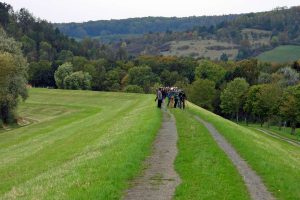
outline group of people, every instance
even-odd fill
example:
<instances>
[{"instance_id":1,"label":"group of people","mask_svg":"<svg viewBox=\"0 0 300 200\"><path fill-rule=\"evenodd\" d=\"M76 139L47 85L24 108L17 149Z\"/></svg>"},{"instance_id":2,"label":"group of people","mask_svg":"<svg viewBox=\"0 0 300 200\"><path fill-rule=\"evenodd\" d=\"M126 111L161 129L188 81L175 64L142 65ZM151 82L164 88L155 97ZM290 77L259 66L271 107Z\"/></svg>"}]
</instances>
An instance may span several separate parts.
<instances>
[{"instance_id":1,"label":"group of people","mask_svg":"<svg viewBox=\"0 0 300 200\"><path fill-rule=\"evenodd\" d=\"M163 101L164 103L167 98L167 107L176 108L185 109L185 105L186 95L183 90L179 89L176 87L160 87L157 91L157 93L155 101L157 101L157 107L160 108L161 108Z\"/></svg>"}]
</instances>

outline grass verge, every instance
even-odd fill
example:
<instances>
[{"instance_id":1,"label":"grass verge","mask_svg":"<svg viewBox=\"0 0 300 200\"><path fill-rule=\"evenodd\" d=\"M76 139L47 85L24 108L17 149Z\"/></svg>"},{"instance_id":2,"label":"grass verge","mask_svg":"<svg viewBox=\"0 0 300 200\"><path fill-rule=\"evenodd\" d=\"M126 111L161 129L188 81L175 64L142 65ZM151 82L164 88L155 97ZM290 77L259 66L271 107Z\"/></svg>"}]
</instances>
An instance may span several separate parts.
<instances>
[{"instance_id":1,"label":"grass verge","mask_svg":"<svg viewBox=\"0 0 300 200\"><path fill-rule=\"evenodd\" d=\"M196 199L237 199L241 200L250 198L241 176L240 175L224 152L220 149L207 130L204 126L194 119L194 117L188 113L180 110L171 110L176 119L176 123L179 136L178 145L179 153L176 159L175 167L181 178L182 182L176 189L175 199L185 200Z\"/></svg>"},{"instance_id":2,"label":"grass verge","mask_svg":"<svg viewBox=\"0 0 300 200\"><path fill-rule=\"evenodd\" d=\"M281 199L300 199L300 189L299 191L300 183L300 148L257 131L236 124L199 107L189 103L189 112L196 114L205 120L213 124L216 128L231 144L255 171L261 176L269 191L273 193L276 198Z\"/></svg>"}]
</instances>

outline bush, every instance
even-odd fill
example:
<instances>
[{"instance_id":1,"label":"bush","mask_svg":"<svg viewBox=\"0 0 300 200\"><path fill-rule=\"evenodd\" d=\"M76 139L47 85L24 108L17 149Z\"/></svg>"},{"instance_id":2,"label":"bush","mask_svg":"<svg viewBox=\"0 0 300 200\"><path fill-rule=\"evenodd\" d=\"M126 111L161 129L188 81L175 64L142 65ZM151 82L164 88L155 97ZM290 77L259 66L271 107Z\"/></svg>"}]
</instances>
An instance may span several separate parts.
<instances>
[{"instance_id":1,"label":"bush","mask_svg":"<svg viewBox=\"0 0 300 200\"><path fill-rule=\"evenodd\" d=\"M129 86L125 87L124 91L128 93L144 93L143 88L137 85L127 85Z\"/></svg>"},{"instance_id":2,"label":"bush","mask_svg":"<svg viewBox=\"0 0 300 200\"><path fill-rule=\"evenodd\" d=\"M66 88L65 85L65 81L66 77L70 76L73 72L73 65L71 63L67 62L68 63L65 63L59 66L57 70L55 72L54 76L57 87L61 89Z\"/></svg>"},{"instance_id":3,"label":"bush","mask_svg":"<svg viewBox=\"0 0 300 200\"><path fill-rule=\"evenodd\" d=\"M87 72L77 71L79 72L75 72L68 76L64 79L65 89L70 89L77 90L79 89L86 90L91 88L91 81L92 77Z\"/></svg>"}]
</instances>

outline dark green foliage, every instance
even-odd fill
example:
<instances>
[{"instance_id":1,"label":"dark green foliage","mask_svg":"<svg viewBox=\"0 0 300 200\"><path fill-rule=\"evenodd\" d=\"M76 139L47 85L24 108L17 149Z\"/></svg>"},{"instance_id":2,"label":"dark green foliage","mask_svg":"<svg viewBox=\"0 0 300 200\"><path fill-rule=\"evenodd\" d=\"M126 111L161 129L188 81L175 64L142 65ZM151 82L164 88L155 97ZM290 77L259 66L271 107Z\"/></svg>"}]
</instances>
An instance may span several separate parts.
<instances>
[{"instance_id":1,"label":"dark green foliage","mask_svg":"<svg viewBox=\"0 0 300 200\"><path fill-rule=\"evenodd\" d=\"M299 85L288 88L285 92L284 91L283 99L279 109L280 111L280 113L283 119L288 121L289 122L290 122L292 129L292 134L295 134L295 131L297 123L300 123L300 85Z\"/></svg>"},{"instance_id":2,"label":"dark green foliage","mask_svg":"<svg viewBox=\"0 0 300 200\"><path fill-rule=\"evenodd\" d=\"M199 66L195 68L195 74L196 78L201 79L207 79L215 82L216 83L220 83L223 79L225 75L226 71L223 67L213 62L207 60L203 60L205 61L200 62Z\"/></svg>"},{"instance_id":3,"label":"dark green foliage","mask_svg":"<svg viewBox=\"0 0 300 200\"><path fill-rule=\"evenodd\" d=\"M9 21L9 13L12 9L12 8L9 4L0 2L0 24L5 27L8 25Z\"/></svg>"},{"instance_id":4,"label":"dark green foliage","mask_svg":"<svg viewBox=\"0 0 300 200\"><path fill-rule=\"evenodd\" d=\"M75 72L66 77L65 77L64 81L65 89L67 89L80 90L78 89L86 90L91 88L91 81L92 77L86 72L79 71Z\"/></svg>"},{"instance_id":5,"label":"dark green foliage","mask_svg":"<svg viewBox=\"0 0 300 200\"><path fill-rule=\"evenodd\" d=\"M241 78L235 78L233 81L229 82L225 89L222 92L220 97L221 99L221 107L223 112L227 114L235 115L236 116L236 120L239 121L239 113L242 106L245 100L246 94L248 90L249 85L245 79Z\"/></svg>"},{"instance_id":6,"label":"dark green foliage","mask_svg":"<svg viewBox=\"0 0 300 200\"><path fill-rule=\"evenodd\" d=\"M279 86L278 84L264 84L262 85L255 85L250 88L248 93L244 107L244 109L247 113L252 115L258 118L261 124L261 125L266 121L270 122L270 121L274 116L278 115L280 102L281 102L282 90Z\"/></svg>"},{"instance_id":7,"label":"dark green foliage","mask_svg":"<svg viewBox=\"0 0 300 200\"><path fill-rule=\"evenodd\" d=\"M144 93L143 88L137 85L129 85L125 87L124 91L128 93Z\"/></svg>"},{"instance_id":8,"label":"dark green foliage","mask_svg":"<svg viewBox=\"0 0 300 200\"><path fill-rule=\"evenodd\" d=\"M128 83L132 85L138 85L142 87L145 93L149 93L151 90L151 86L159 80L158 76L152 72L151 68L147 66L142 66L140 67L135 67L131 68L128 72Z\"/></svg>"},{"instance_id":9,"label":"dark green foliage","mask_svg":"<svg viewBox=\"0 0 300 200\"><path fill-rule=\"evenodd\" d=\"M53 70L50 62L45 60L41 60L43 61L35 62L31 62L29 66L29 72L28 70L29 78L29 82L34 86L41 86L45 87L50 86L54 86L56 85L53 85L54 81Z\"/></svg>"},{"instance_id":10,"label":"dark green foliage","mask_svg":"<svg viewBox=\"0 0 300 200\"><path fill-rule=\"evenodd\" d=\"M201 107L211 110L213 110L213 108L212 104L216 96L215 84L213 81L209 80L197 79L199 80L194 81L188 88L188 96L189 100Z\"/></svg>"},{"instance_id":11,"label":"dark green foliage","mask_svg":"<svg viewBox=\"0 0 300 200\"><path fill-rule=\"evenodd\" d=\"M136 18L117 20L109 20L92 21L81 23L75 23L55 24L62 32L72 37L83 38L88 36L92 37L97 36L102 36L122 34L142 34L152 32L165 32L172 33L169 31L184 31L192 28L196 26L204 26L208 27L216 25L223 21L228 21L234 19L239 15L225 15L223 16L214 16L192 17L178 18L174 17L170 18L164 17L152 17Z\"/></svg>"},{"instance_id":12,"label":"dark green foliage","mask_svg":"<svg viewBox=\"0 0 300 200\"><path fill-rule=\"evenodd\" d=\"M65 88L65 78L73 73L73 65L70 63L64 63L63 65L59 66L57 70L56 70L54 75L55 79L55 80L57 87L62 89Z\"/></svg>"},{"instance_id":13,"label":"dark green foliage","mask_svg":"<svg viewBox=\"0 0 300 200\"><path fill-rule=\"evenodd\" d=\"M8 123L16 120L15 112L16 106L17 108L19 98L22 98L24 101L27 97L27 90L26 86L27 82L27 63L21 52L20 44L11 38L7 37L4 31L0 27L0 121L3 121L3 123Z\"/></svg>"}]
</instances>

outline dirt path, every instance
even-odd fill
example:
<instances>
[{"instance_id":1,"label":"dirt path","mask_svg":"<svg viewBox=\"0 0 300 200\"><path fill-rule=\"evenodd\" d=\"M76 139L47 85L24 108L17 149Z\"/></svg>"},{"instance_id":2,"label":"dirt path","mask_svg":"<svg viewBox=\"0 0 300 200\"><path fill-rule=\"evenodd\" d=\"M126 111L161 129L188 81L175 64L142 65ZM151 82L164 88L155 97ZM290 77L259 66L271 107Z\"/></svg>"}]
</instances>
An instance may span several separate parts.
<instances>
[{"instance_id":1,"label":"dirt path","mask_svg":"<svg viewBox=\"0 0 300 200\"><path fill-rule=\"evenodd\" d=\"M300 146L300 142L299 142L286 138L273 133L273 132L265 130L258 128L254 128L257 130L272 137L282 140L296 146Z\"/></svg>"},{"instance_id":2,"label":"dirt path","mask_svg":"<svg viewBox=\"0 0 300 200\"><path fill-rule=\"evenodd\" d=\"M144 162L147 167L142 176L136 178L133 182L133 187L126 192L124 199L127 200L167 200L172 199L175 191L176 186L180 183L180 179L177 173L175 172L173 164L177 153L177 133L175 121L174 117L167 111L163 111L163 121L162 126L158 134L153 146L153 152L151 156Z\"/></svg>"},{"instance_id":3,"label":"dirt path","mask_svg":"<svg viewBox=\"0 0 300 200\"><path fill-rule=\"evenodd\" d=\"M194 117L207 128L217 143L223 150L228 156L236 167L240 174L243 178L252 199L255 200L271 200L275 199L267 189L260 178L249 166L240 156L235 150L226 140L214 127L213 125L203 120L200 117L196 116Z\"/></svg>"}]
</instances>

